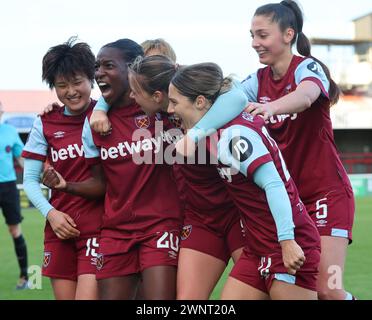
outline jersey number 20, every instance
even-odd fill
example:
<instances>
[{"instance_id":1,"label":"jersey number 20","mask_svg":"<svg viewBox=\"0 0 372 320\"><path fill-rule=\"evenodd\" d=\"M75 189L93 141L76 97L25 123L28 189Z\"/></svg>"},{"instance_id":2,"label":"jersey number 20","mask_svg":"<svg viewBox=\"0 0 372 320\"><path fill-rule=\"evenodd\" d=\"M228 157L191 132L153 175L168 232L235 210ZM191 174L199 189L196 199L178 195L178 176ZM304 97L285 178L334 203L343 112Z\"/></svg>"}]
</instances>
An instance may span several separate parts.
<instances>
[{"instance_id":1,"label":"jersey number 20","mask_svg":"<svg viewBox=\"0 0 372 320\"><path fill-rule=\"evenodd\" d=\"M169 248L177 252L178 252L179 246L179 237L170 232L164 232L164 233L157 241L157 248Z\"/></svg>"}]
</instances>

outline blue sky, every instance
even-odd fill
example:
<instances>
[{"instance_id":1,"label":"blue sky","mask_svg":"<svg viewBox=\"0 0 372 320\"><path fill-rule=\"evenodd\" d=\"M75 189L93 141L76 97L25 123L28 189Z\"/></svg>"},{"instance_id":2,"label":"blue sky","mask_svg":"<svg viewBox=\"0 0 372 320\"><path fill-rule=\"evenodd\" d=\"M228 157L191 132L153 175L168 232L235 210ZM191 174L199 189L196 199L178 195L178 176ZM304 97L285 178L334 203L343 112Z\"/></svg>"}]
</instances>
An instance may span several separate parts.
<instances>
[{"instance_id":1,"label":"blue sky","mask_svg":"<svg viewBox=\"0 0 372 320\"><path fill-rule=\"evenodd\" d=\"M261 0L182 0L144 0L140 1L118 0L65 0L60 2L47 0L11 0L2 4L0 12L0 90L15 89L19 90L34 89L48 89L41 81L41 61L48 48L66 41L71 35L77 35L79 39L90 44L95 54L106 43L122 38L130 38L138 42L159 37L166 39L175 49L180 64L188 64L206 61L213 61L220 64L226 74L234 74L240 79L259 67L256 54L250 47L250 20L256 8L268 2ZM372 0L340 0L336 1L318 0L301 0L300 2L305 14L304 32L309 37L353 38L352 20L365 14L372 12ZM314 47L314 55L329 63L334 63L339 57L351 54L340 51L334 58L322 49Z\"/></svg>"}]
</instances>

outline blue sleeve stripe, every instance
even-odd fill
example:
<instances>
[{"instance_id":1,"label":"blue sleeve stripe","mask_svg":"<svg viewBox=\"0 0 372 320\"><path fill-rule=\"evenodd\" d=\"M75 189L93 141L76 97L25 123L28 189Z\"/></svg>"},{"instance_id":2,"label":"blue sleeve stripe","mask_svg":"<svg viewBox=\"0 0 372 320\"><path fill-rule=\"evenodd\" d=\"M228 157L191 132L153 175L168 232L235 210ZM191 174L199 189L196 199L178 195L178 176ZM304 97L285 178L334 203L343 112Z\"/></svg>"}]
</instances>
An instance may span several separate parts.
<instances>
[{"instance_id":1,"label":"blue sleeve stripe","mask_svg":"<svg viewBox=\"0 0 372 320\"><path fill-rule=\"evenodd\" d=\"M47 155L48 145L43 133L43 125L40 117L37 117L34 122L33 127L30 133L27 141L25 146L23 150L30 153L37 154L44 156L46 156Z\"/></svg>"},{"instance_id":2,"label":"blue sleeve stripe","mask_svg":"<svg viewBox=\"0 0 372 320\"><path fill-rule=\"evenodd\" d=\"M244 93L241 85L238 81L234 80L231 90L219 96L210 109L198 122L193 128L188 131L187 135L195 142L209 135L214 132L218 129L238 116L244 109L247 105L248 101Z\"/></svg>"},{"instance_id":3,"label":"blue sleeve stripe","mask_svg":"<svg viewBox=\"0 0 372 320\"><path fill-rule=\"evenodd\" d=\"M259 83L257 75L257 72L255 72L247 77L242 83L242 88L247 97L250 102L257 102L257 97L258 93Z\"/></svg>"},{"instance_id":4,"label":"blue sleeve stripe","mask_svg":"<svg viewBox=\"0 0 372 320\"><path fill-rule=\"evenodd\" d=\"M95 146L91 130L89 123L88 118L86 118L84 124L82 134L82 139L84 150L85 159L86 158L96 158L100 156L100 154L96 146Z\"/></svg>"},{"instance_id":5,"label":"blue sleeve stripe","mask_svg":"<svg viewBox=\"0 0 372 320\"><path fill-rule=\"evenodd\" d=\"M110 107L106 102L103 97L104 96L100 96L100 97L97 102L93 110L96 111L103 111L107 113L109 111Z\"/></svg>"},{"instance_id":6,"label":"blue sleeve stripe","mask_svg":"<svg viewBox=\"0 0 372 320\"><path fill-rule=\"evenodd\" d=\"M294 239L294 230L295 226L293 220L293 212L288 194L284 184L273 162L268 162L259 167L254 173L253 176L254 182L265 191L266 196L270 210L276 224L277 230L278 241Z\"/></svg>"}]
</instances>

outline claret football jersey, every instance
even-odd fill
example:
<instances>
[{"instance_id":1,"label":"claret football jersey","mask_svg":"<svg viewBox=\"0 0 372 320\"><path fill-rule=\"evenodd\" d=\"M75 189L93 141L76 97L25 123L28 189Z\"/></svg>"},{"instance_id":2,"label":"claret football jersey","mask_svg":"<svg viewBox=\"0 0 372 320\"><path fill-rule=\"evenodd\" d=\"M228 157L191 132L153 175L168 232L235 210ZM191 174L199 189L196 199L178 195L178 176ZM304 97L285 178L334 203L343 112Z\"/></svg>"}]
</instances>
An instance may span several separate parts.
<instances>
[{"instance_id":1,"label":"claret football jersey","mask_svg":"<svg viewBox=\"0 0 372 320\"><path fill-rule=\"evenodd\" d=\"M317 84L321 90L321 95L310 108L300 113L272 116L267 123L268 130L279 146L291 174L299 190L301 198L304 202L315 201L318 193L326 193L330 190L350 185L346 172L339 158L335 144L330 116L329 97L328 98L329 82L320 64L313 59L294 55L287 72L284 77L278 80L273 79L270 67L265 67L250 75L243 83L244 89L250 101L265 103L274 101L295 90L302 81L311 81Z\"/></svg>"},{"instance_id":2,"label":"claret football jersey","mask_svg":"<svg viewBox=\"0 0 372 320\"><path fill-rule=\"evenodd\" d=\"M304 249L319 246L316 227L306 211L299 197L297 189L287 169L283 158L277 145L268 132L261 117L254 117L244 111L240 116L225 125L219 133L211 136L208 145L211 152L215 152L218 159L217 169L235 203L241 212L246 229L248 245L254 253L262 255L274 252L282 252L278 241L276 225L267 201L265 191L255 184L253 180L253 174L263 164L272 161L282 180L286 189L292 209L292 216L295 227L295 240ZM216 152L212 149L214 139L217 145Z\"/></svg>"},{"instance_id":3,"label":"claret football jersey","mask_svg":"<svg viewBox=\"0 0 372 320\"><path fill-rule=\"evenodd\" d=\"M121 238L130 238L143 236L161 228L181 226L181 211L179 197L172 167L164 158L169 146L174 143L177 138L173 127L163 114L157 114L151 117L146 115L136 103L128 106L119 108L113 108L107 113L112 126L111 134L103 136L92 131L87 120L84 126L83 140L86 159L90 165L101 164L105 173L107 185L105 203L105 214L103 220L102 236Z\"/></svg>"},{"instance_id":4,"label":"claret football jersey","mask_svg":"<svg viewBox=\"0 0 372 320\"><path fill-rule=\"evenodd\" d=\"M92 101L89 107L82 115L73 116L64 114L64 107L55 107L51 112L40 117L37 117L35 121L22 154L23 157L42 161L47 161L51 165L63 176L66 181L76 182L83 181L91 177L90 169L85 160L82 142L82 132L83 126L86 116L94 107L95 101ZM103 199L89 200L82 197L54 190L52 189L50 203L58 210L68 214L72 217L81 233L81 237L99 234L104 208L103 203ZM47 222L46 235L46 239L51 238L57 238Z\"/></svg>"},{"instance_id":5,"label":"claret football jersey","mask_svg":"<svg viewBox=\"0 0 372 320\"><path fill-rule=\"evenodd\" d=\"M195 220L207 226L221 236L225 236L227 234L222 234L224 229L228 229L230 221L235 219L230 215L240 215L216 169L214 165L210 163L209 154L203 153L207 156L200 157L196 156L195 159L189 160L186 164L179 165L180 171L185 181L185 216L191 216ZM199 153L197 149L196 155Z\"/></svg>"}]
</instances>

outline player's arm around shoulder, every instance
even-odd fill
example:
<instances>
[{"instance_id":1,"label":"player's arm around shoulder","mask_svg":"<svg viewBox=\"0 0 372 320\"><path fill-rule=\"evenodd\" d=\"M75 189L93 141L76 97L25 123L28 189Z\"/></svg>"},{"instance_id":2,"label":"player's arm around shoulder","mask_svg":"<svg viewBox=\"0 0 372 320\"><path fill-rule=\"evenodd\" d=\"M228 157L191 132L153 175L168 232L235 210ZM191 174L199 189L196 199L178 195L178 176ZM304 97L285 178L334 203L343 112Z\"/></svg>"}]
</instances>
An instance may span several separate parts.
<instances>
[{"instance_id":1,"label":"player's arm around shoulder","mask_svg":"<svg viewBox=\"0 0 372 320\"><path fill-rule=\"evenodd\" d=\"M107 115L108 110L109 111L110 107L105 101L102 96L101 96L97 102L96 106L94 108L89 120L89 123L92 129L96 132L103 135L109 134L112 128L111 129L111 124Z\"/></svg>"},{"instance_id":2,"label":"player's arm around shoulder","mask_svg":"<svg viewBox=\"0 0 372 320\"><path fill-rule=\"evenodd\" d=\"M264 104L255 102L251 102L245 110L255 116L258 115L262 115L264 118L266 120L275 115L300 113L311 107L312 104L317 100L321 93L321 90L318 85L314 82L309 80L305 80L297 86L296 90L274 101Z\"/></svg>"}]
</instances>

